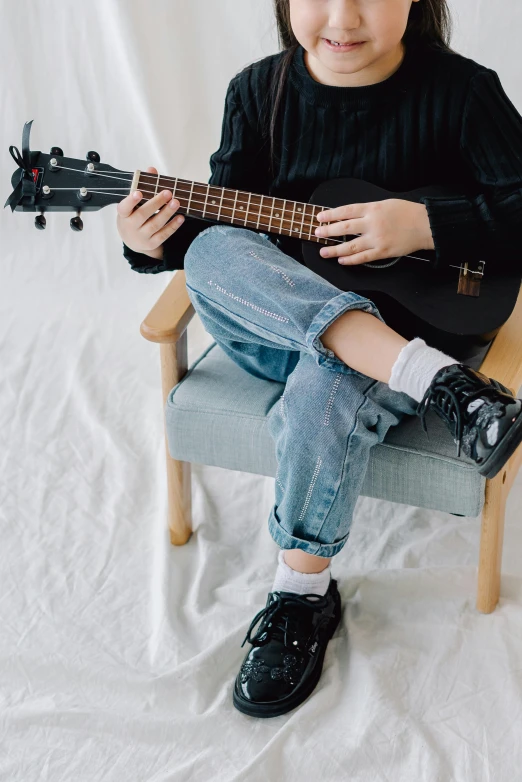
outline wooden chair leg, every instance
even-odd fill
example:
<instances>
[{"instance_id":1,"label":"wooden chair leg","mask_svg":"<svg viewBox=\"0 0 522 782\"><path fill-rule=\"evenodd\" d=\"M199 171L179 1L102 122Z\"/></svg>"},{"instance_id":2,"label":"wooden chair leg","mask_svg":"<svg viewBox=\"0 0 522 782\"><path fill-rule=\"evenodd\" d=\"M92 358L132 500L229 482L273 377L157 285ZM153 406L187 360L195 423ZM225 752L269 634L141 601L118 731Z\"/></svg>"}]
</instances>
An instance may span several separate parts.
<instances>
[{"instance_id":1,"label":"wooden chair leg","mask_svg":"<svg viewBox=\"0 0 522 782\"><path fill-rule=\"evenodd\" d=\"M476 606L478 610L484 613L491 613L495 608L499 600L505 511L507 497L506 484L507 472L504 468L494 479L486 481L485 500L482 516L478 577L477 599Z\"/></svg>"},{"instance_id":2,"label":"wooden chair leg","mask_svg":"<svg viewBox=\"0 0 522 782\"><path fill-rule=\"evenodd\" d=\"M165 429L166 458L167 464L168 507L168 519L171 544L176 545L184 545L188 540L192 533L191 482L191 463L173 459L170 455ZM168 395L172 389L185 375L188 367L187 350L187 332L186 329L176 343L160 343L162 388L163 394L163 408L164 412Z\"/></svg>"},{"instance_id":3,"label":"wooden chair leg","mask_svg":"<svg viewBox=\"0 0 522 782\"><path fill-rule=\"evenodd\" d=\"M507 499L513 483L522 464L522 446L520 446L493 480L486 480L485 501L483 510L479 560L477 599L476 606L478 610L484 613L491 613L495 608L498 602L500 594L501 569L505 511Z\"/></svg>"}]
</instances>

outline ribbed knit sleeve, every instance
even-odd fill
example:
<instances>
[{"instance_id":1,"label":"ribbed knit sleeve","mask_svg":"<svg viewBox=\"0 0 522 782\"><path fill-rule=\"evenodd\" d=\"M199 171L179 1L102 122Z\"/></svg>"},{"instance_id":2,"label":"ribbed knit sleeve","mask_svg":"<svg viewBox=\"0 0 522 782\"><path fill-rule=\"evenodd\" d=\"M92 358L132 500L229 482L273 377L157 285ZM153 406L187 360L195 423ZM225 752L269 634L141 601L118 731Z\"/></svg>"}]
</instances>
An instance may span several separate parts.
<instances>
[{"instance_id":1,"label":"ribbed knit sleeve","mask_svg":"<svg viewBox=\"0 0 522 782\"><path fill-rule=\"evenodd\" d=\"M522 118L504 91L496 71L485 69L476 73L471 79L462 120L460 140L460 153L476 184L476 191L458 198L428 197L421 199L426 206L432 232L436 256L435 269L454 262L482 260L503 268L520 267L522 260Z\"/></svg>"},{"instance_id":2,"label":"ribbed knit sleeve","mask_svg":"<svg viewBox=\"0 0 522 782\"><path fill-rule=\"evenodd\" d=\"M210 157L211 176L207 182L212 185L268 195L270 184L267 163L264 158L263 145L258 133L249 126L238 88L239 74L232 79L226 93L220 144L218 149ZM124 255L133 270L142 273L159 273L183 268L185 254L196 236L216 221L185 216L184 224L163 243L163 261L158 261L145 254L133 251L123 243Z\"/></svg>"}]
</instances>

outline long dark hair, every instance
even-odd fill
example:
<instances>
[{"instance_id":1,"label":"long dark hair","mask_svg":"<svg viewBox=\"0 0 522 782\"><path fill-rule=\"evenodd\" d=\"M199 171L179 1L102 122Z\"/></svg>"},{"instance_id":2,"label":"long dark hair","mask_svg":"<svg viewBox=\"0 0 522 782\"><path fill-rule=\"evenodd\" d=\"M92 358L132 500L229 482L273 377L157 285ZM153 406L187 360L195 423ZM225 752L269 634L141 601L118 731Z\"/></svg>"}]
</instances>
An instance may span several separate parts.
<instances>
[{"instance_id":1,"label":"long dark hair","mask_svg":"<svg viewBox=\"0 0 522 782\"><path fill-rule=\"evenodd\" d=\"M263 137L270 136L270 157L271 175L275 177L274 154L274 139L277 117L291 61L299 44L292 30L290 18L290 0L273 0L280 50L284 52L274 72L271 86L265 101L266 110L263 120ZM452 32L452 22L447 0L421 0L412 3L405 32L402 40L406 46L410 43L422 43L429 47L441 49L452 52L449 44Z\"/></svg>"}]
</instances>

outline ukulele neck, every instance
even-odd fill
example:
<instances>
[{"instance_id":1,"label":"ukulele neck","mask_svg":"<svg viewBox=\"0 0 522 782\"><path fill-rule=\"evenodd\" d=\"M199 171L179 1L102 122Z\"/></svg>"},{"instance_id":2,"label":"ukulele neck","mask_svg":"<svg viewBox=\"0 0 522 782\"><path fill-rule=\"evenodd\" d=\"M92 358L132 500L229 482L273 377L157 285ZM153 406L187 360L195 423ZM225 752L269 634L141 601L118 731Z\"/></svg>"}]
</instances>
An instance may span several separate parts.
<instances>
[{"instance_id":1,"label":"ukulele neck","mask_svg":"<svg viewBox=\"0 0 522 782\"><path fill-rule=\"evenodd\" d=\"M131 191L140 190L144 196L145 200L149 200L164 189L169 189L180 204L180 212L192 216L283 235L310 241L320 241L312 232L320 223L315 216L326 207L267 196L176 178L142 172L137 169L132 182Z\"/></svg>"}]
</instances>

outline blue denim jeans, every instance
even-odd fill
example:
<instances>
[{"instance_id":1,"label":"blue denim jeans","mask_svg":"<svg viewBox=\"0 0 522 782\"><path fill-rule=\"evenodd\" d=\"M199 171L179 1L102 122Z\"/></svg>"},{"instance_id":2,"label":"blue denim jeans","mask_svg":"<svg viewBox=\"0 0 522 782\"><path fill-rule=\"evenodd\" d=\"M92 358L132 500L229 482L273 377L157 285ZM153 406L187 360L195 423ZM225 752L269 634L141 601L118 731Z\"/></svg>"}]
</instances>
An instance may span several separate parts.
<instances>
[{"instance_id":1,"label":"blue denim jeans","mask_svg":"<svg viewBox=\"0 0 522 782\"><path fill-rule=\"evenodd\" d=\"M360 308L383 320L374 302L355 293L344 292L280 250L267 234L229 225L213 225L196 236L186 253L184 265L189 297L206 330L233 361L255 377L286 383L284 392L269 414L268 427L275 444L278 468L275 480L275 502L268 519L269 533L281 549L297 548L314 555L331 558L345 546L350 530L354 507L363 483L372 445L382 442L390 426L396 425L405 415L416 413L417 403L409 395L390 390L389 386L352 369L321 343L321 335L343 312Z\"/></svg>"}]
</instances>

